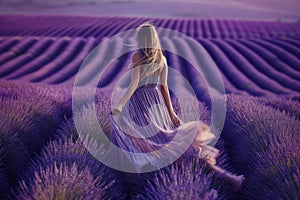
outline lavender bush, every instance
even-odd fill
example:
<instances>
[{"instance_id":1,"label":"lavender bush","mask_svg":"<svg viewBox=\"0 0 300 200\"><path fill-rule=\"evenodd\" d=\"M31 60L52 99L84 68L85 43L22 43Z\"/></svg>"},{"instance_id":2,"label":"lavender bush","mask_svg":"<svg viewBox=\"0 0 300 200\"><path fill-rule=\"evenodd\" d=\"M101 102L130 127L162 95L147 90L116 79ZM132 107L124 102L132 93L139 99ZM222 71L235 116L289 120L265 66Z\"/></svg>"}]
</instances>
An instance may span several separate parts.
<instances>
[{"instance_id":1,"label":"lavender bush","mask_svg":"<svg viewBox=\"0 0 300 200\"><path fill-rule=\"evenodd\" d=\"M300 125L298 120L286 113L261 104L246 97L230 95L228 97L228 108L227 117L224 130L224 138L231 153L233 166L246 175L246 183L243 192L243 196L248 199L265 199L278 198L282 199L299 198L297 191L299 188L299 177L300 155L298 146L299 142L298 138Z\"/></svg>"},{"instance_id":2,"label":"lavender bush","mask_svg":"<svg viewBox=\"0 0 300 200\"><path fill-rule=\"evenodd\" d=\"M9 190L9 183L8 178L4 170L5 169L1 169L0 174L0 183L2 187L1 186L0 192L2 197L5 197L7 194Z\"/></svg>"},{"instance_id":3,"label":"lavender bush","mask_svg":"<svg viewBox=\"0 0 300 200\"><path fill-rule=\"evenodd\" d=\"M30 182L21 181L20 186L20 191L18 195L16 195L16 199L75 199L83 199L101 199L105 197L104 190L110 185L105 185L100 181L100 177L94 178L90 171L87 167L83 169L79 170L75 162L70 168L66 163L62 162L59 166L55 163L49 166L45 169L40 168L40 170L36 171L34 175L34 179Z\"/></svg>"},{"instance_id":4,"label":"lavender bush","mask_svg":"<svg viewBox=\"0 0 300 200\"><path fill-rule=\"evenodd\" d=\"M270 106L282 112L285 112L291 115L299 120L300 118L300 102L292 98L297 98L294 96L275 96L271 95L273 96L263 97L250 97L261 103L265 105Z\"/></svg>"},{"instance_id":5,"label":"lavender bush","mask_svg":"<svg viewBox=\"0 0 300 200\"><path fill-rule=\"evenodd\" d=\"M218 150L220 150L219 154L216 160L217 161L217 165L225 169L233 174L239 174L235 167L231 165L230 159L231 161L230 153L229 149L226 147L226 143L222 137L222 134L220 138L218 141L215 146ZM229 184L225 180L218 178L216 177L218 176L213 176L213 182L212 184L214 188L218 191L218 200L228 200L226 199L239 200L240 198L240 194L238 193L234 193L231 188ZM214 175L215 175L213 171L212 173Z\"/></svg>"},{"instance_id":6,"label":"lavender bush","mask_svg":"<svg viewBox=\"0 0 300 200\"><path fill-rule=\"evenodd\" d=\"M58 104L54 101L48 98L44 98L38 95L34 96L30 96L19 94L11 98L6 98L2 100L0 104L1 114L1 122L6 125L0 128L2 129L7 129L1 131L11 131L16 133L21 139L24 144L30 153L38 152L45 143L51 138L53 138L55 130L58 128L61 120L64 119L64 115L63 111Z\"/></svg>"},{"instance_id":7,"label":"lavender bush","mask_svg":"<svg viewBox=\"0 0 300 200\"><path fill-rule=\"evenodd\" d=\"M49 101L53 101L56 105L56 107L60 109L62 114L63 112L68 118L71 114L72 106L71 102L72 88L67 86L55 85L50 85L42 83L38 83L34 84L22 81L14 80L5 80L1 79L0 82L0 95L2 99L10 98L19 99L30 100L32 101L37 98L44 99L44 98Z\"/></svg>"},{"instance_id":8,"label":"lavender bush","mask_svg":"<svg viewBox=\"0 0 300 200\"><path fill-rule=\"evenodd\" d=\"M145 187L144 192L137 195L134 199L184 199L217 199L218 195L216 190L210 188L212 175L205 172L205 163L198 159L194 159L190 160L186 159L177 164L173 164L165 169L162 169L157 172L153 172L149 174L143 175L145 180Z\"/></svg>"},{"instance_id":9,"label":"lavender bush","mask_svg":"<svg viewBox=\"0 0 300 200\"><path fill-rule=\"evenodd\" d=\"M188 98L183 96L180 100L175 96L171 98L171 100L174 110L178 115L180 117L183 119L184 119L188 120L186 121L195 120L195 116L199 116L199 119L209 125L211 114L208 107L203 103L204 102L198 101L198 108L199 113L190 106L193 101ZM181 103L181 107L180 105Z\"/></svg>"},{"instance_id":10,"label":"lavender bush","mask_svg":"<svg viewBox=\"0 0 300 200\"><path fill-rule=\"evenodd\" d=\"M5 179L10 183L5 185L12 189L17 183L21 174L25 169L31 158L34 154L39 152L49 139L54 138L54 132L64 118L65 110L63 105L48 94L48 96L44 95L47 91L47 88L37 87L32 86L24 89L22 89L22 85L26 85L26 83L22 84L15 82L1 81L0 98L0 127L1 161L2 165L0 170L3 175L3 182ZM0 196L4 198L9 191L3 186L3 192Z\"/></svg>"},{"instance_id":11,"label":"lavender bush","mask_svg":"<svg viewBox=\"0 0 300 200\"><path fill-rule=\"evenodd\" d=\"M129 182L132 186L130 199L216 199L220 200L231 199L239 199L239 195L232 192L230 187L227 182L219 177L212 171L208 168L204 160L197 158L193 158L183 155L181 158L172 164L164 168L157 171L140 174L134 180ZM220 151L220 154L217 159L218 165L235 174L236 172L229 163L226 149L224 149L224 140L219 140L216 146Z\"/></svg>"},{"instance_id":12,"label":"lavender bush","mask_svg":"<svg viewBox=\"0 0 300 200\"><path fill-rule=\"evenodd\" d=\"M22 161L24 162L25 161L20 159L22 158L17 156L19 155L13 152L9 152L13 149L14 145L11 141L16 139L16 138L10 135L7 137L2 134L1 133L0 140L0 183L1 187L0 190L0 194L4 195L4 196L9 192L9 188L11 183L8 181L12 181L15 178L16 174L20 169L17 168L11 160L11 158L18 158L21 160L17 160L23 164ZM16 149L17 153L20 153L20 150L23 150L22 147L18 149ZM27 157L25 160L29 159Z\"/></svg>"},{"instance_id":13,"label":"lavender bush","mask_svg":"<svg viewBox=\"0 0 300 200\"><path fill-rule=\"evenodd\" d=\"M83 171L88 170L92 177L98 180L99 184L97 188L102 190L102 197L109 199L124 199L126 192L122 184L122 177L118 177L116 173L105 166L93 157L87 150L80 139L73 141L75 139L71 137L56 140L49 143L46 147L42 149L41 153L31 162L27 170L23 175L23 182L30 182L34 181L33 179L36 175L37 171L46 170L50 166L56 166L60 168L62 164L69 168L76 164L76 170L81 173ZM73 192L68 188L73 186L71 185L64 186L63 184L61 190L66 190L66 192ZM19 189L19 193L23 193L24 185L20 184ZM96 145L95 148L99 149Z\"/></svg>"},{"instance_id":14,"label":"lavender bush","mask_svg":"<svg viewBox=\"0 0 300 200\"><path fill-rule=\"evenodd\" d=\"M2 176L4 182L6 177L10 184L5 185L1 188L5 190L5 186L12 186L17 183L20 174L24 169L24 167L30 158L30 154L24 144L18 132L18 127L15 122L20 119L16 118L9 118L5 116L6 114L2 108L2 112L0 112L1 119L0 122L0 162L1 164L0 169ZM3 195L6 193L2 193Z\"/></svg>"}]
</instances>

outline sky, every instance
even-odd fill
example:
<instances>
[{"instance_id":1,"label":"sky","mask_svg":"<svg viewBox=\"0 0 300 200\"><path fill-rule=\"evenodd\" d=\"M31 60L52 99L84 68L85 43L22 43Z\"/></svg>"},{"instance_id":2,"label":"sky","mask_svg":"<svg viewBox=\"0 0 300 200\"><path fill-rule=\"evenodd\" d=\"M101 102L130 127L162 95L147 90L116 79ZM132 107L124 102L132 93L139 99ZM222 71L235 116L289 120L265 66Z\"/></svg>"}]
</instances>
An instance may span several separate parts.
<instances>
[{"instance_id":1,"label":"sky","mask_svg":"<svg viewBox=\"0 0 300 200\"><path fill-rule=\"evenodd\" d=\"M173 16L184 17L219 18L246 18L250 19L255 18L269 20L295 21L300 20L300 0L177 0L173 1L169 0L50 0L0 0L0 14L60 14L83 15L120 15L160 17L175 17Z\"/></svg>"}]
</instances>

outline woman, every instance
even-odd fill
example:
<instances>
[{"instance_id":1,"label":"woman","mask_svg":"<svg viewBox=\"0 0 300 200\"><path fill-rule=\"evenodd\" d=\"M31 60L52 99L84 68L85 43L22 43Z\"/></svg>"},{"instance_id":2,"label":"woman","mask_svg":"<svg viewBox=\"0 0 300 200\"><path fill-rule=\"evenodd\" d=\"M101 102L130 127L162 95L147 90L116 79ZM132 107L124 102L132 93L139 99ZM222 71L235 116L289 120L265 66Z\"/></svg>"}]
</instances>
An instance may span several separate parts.
<instances>
[{"instance_id":1,"label":"woman","mask_svg":"<svg viewBox=\"0 0 300 200\"><path fill-rule=\"evenodd\" d=\"M112 141L119 147L126 151L139 152L152 152L159 149L173 139L175 134L179 131L183 131L187 137L191 131L196 130L197 134L187 151L182 153L188 156L195 156L205 159L212 170L228 181L232 186L235 191L240 190L244 179L243 175L239 176L234 175L217 166L216 165L216 158L219 152L217 149L208 145L209 141L214 138L214 136L207 125L201 122L192 122L184 123L176 114L173 109L170 98L167 82L168 68L166 59L163 54L161 48L159 38L154 26L148 23L144 23L138 27L137 34L137 39L139 47L139 51L132 56L132 62L130 66L132 70L132 76L130 85L118 106L113 111L110 116L112 128ZM137 168L137 172L141 172L148 165L157 165L156 160L149 157L149 159L133 157L128 156L128 160ZM141 132L145 138L137 138L136 135L141 136ZM180 145L178 148L169 151L179 151Z\"/></svg>"}]
</instances>

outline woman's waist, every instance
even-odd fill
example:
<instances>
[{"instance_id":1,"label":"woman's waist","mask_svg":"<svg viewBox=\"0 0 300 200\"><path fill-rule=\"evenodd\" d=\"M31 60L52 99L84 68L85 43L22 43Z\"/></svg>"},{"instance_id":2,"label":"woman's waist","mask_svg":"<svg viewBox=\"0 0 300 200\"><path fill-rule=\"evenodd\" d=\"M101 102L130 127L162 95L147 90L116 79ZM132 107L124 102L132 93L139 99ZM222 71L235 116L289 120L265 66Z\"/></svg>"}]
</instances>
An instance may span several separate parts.
<instances>
[{"instance_id":1,"label":"woman's waist","mask_svg":"<svg viewBox=\"0 0 300 200\"><path fill-rule=\"evenodd\" d=\"M157 83L142 83L144 84L139 84L137 89L148 88L157 88L159 84Z\"/></svg>"}]
</instances>

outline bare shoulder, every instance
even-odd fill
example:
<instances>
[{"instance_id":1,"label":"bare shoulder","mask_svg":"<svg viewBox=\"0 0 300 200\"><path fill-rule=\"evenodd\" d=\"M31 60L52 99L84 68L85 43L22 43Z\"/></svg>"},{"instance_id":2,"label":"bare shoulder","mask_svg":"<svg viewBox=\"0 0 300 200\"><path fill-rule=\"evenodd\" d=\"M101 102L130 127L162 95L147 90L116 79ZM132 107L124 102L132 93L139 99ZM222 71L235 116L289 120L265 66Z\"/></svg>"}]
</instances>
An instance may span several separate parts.
<instances>
[{"instance_id":1,"label":"bare shoulder","mask_svg":"<svg viewBox=\"0 0 300 200\"><path fill-rule=\"evenodd\" d=\"M164 70L168 68L167 60L165 56L162 57L163 61L163 65L162 70Z\"/></svg>"},{"instance_id":2,"label":"bare shoulder","mask_svg":"<svg viewBox=\"0 0 300 200\"><path fill-rule=\"evenodd\" d=\"M163 54L163 59L166 64L167 62L167 60L165 56Z\"/></svg>"}]
</instances>

